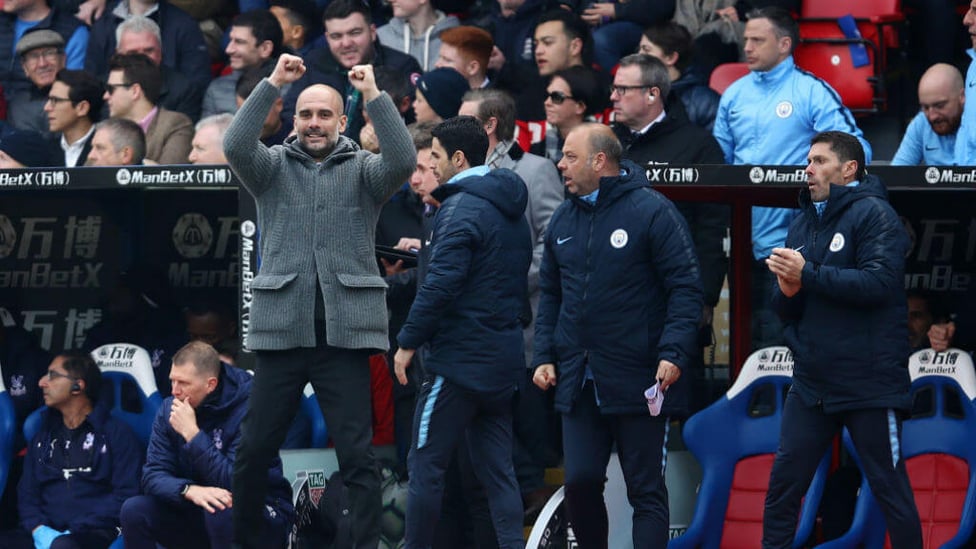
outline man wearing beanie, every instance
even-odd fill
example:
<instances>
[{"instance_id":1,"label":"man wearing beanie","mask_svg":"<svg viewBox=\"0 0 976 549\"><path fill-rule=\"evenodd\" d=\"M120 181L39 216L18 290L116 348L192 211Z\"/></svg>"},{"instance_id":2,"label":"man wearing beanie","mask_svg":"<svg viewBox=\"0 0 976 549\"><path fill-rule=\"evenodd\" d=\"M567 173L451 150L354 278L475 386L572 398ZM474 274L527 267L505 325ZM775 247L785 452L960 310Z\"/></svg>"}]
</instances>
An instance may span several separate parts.
<instances>
[{"instance_id":1,"label":"man wearing beanie","mask_svg":"<svg viewBox=\"0 0 976 549\"><path fill-rule=\"evenodd\" d=\"M56 160L57 156L55 152L53 143L37 132L15 129L8 129L0 135L0 169L30 168L56 166L61 164Z\"/></svg>"},{"instance_id":2,"label":"man wearing beanie","mask_svg":"<svg viewBox=\"0 0 976 549\"><path fill-rule=\"evenodd\" d=\"M417 80L416 97L414 103L414 110L417 122L433 122L437 123L456 116L461 105L463 96L469 89L468 81L458 72L449 68L438 68L420 76Z\"/></svg>"}]
</instances>

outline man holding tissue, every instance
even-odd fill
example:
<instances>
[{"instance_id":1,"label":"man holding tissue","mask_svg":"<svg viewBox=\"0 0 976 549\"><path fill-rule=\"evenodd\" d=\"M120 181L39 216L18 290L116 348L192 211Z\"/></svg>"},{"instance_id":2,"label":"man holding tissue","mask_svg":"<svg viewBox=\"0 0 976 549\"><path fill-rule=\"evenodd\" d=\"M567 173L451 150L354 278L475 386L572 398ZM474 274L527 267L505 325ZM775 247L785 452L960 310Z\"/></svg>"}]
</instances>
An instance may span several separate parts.
<instances>
[{"instance_id":1,"label":"man holding tissue","mask_svg":"<svg viewBox=\"0 0 976 549\"><path fill-rule=\"evenodd\" d=\"M565 467L565 496L569 519L581 547L607 546L608 522L603 496L606 468L615 442L633 510L633 546L637 547L665 547L668 542L669 519L663 457L668 421L687 379L681 373L696 352L698 326L703 305L702 283L695 248L684 218L669 200L651 188L641 167L622 158L622 146L609 127L596 123L579 125L566 138L558 167L573 198L562 203L550 220L540 272L541 296L536 325L533 381L541 388L556 387L555 406L562 414ZM643 394L652 386L664 393L663 410Z\"/></svg>"}]
</instances>

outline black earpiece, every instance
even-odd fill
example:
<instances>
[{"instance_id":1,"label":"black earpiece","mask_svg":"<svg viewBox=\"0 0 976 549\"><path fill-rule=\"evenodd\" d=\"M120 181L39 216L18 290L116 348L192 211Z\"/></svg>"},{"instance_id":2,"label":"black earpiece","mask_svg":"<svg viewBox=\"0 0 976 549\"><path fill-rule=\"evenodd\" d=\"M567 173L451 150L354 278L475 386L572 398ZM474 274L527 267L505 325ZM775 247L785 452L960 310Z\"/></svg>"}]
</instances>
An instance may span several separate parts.
<instances>
[{"instance_id":1,"label":"black earpiece","mask_svg":"<svg viewBox=\"0 0 976 549\"><path fill-rule=\"evenodd\" d=\"M72 384L71 388L71 392L75 393L76 392L81 392L82 388L79 382L76 381Z\"/></svg>"}]
</instances>

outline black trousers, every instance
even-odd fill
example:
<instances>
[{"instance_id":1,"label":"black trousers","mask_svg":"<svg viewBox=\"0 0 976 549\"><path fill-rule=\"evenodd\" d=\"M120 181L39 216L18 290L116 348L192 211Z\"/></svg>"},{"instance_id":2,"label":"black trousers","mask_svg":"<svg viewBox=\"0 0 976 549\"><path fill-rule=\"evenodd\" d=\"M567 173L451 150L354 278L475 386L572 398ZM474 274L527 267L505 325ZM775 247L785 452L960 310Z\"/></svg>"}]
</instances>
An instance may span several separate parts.
<instances>
[{"instance_id":1,"label":"black trousers","mask_svg":"<svg viewBox=\"0 0 976 549\"><path fill-rule=\"evenodd\" d=\"M878 408L854 410L831 414L825 414L820 406L807 406L791 391L785 402L778 450L774 462L765 503L762 549L787 548L792 546L801 500L809 486L820 460L842 427L847 427L861 463L861 467L886 519L893 549L922 549L920 521L904 462L899 452L901 428L901 421L893 410Z\"/></svg>"},{"instance_id":2,"label":"black trousers","mask_svg":"<svg viewBox=\"0 0 976 549\"><path fill-rule=\"evenodd\" d=\"M320 336L321 343L315 348L302 348L277 351L260 351L256 353L256 370L249 401L249 409L242 427L242 439L236 454L233 483L234 505L234 540L244 548L261 539L262 515L267 488L268 467L279 449L298 409L304 385L311 382L334 444L342 478L349 491L354 537L357 549L376 549L378 542L381 507L381 477L371 446L372 432L369 351L344 349L328 346Z\"/></svg>"}]
</instances>

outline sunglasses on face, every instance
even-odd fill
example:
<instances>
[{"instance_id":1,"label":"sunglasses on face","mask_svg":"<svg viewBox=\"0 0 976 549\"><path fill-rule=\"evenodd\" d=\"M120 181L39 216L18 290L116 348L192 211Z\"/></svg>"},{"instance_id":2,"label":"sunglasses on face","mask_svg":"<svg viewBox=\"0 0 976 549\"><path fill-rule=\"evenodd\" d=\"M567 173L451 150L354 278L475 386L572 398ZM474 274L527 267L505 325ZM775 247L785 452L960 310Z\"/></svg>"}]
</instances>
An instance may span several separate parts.
<instances>
[{"instance_id":1,"label":"sunglasses on face","mask_svg":"<svg viewBox=\"0 0 976 549\"><path fill-rule=\"evenodd\" d=\"M548 92L546 96L554 105L561 105L565 100L569 99L573 100L575 98L562 92L556 91Z\"/></svg>"}]
</instances>

